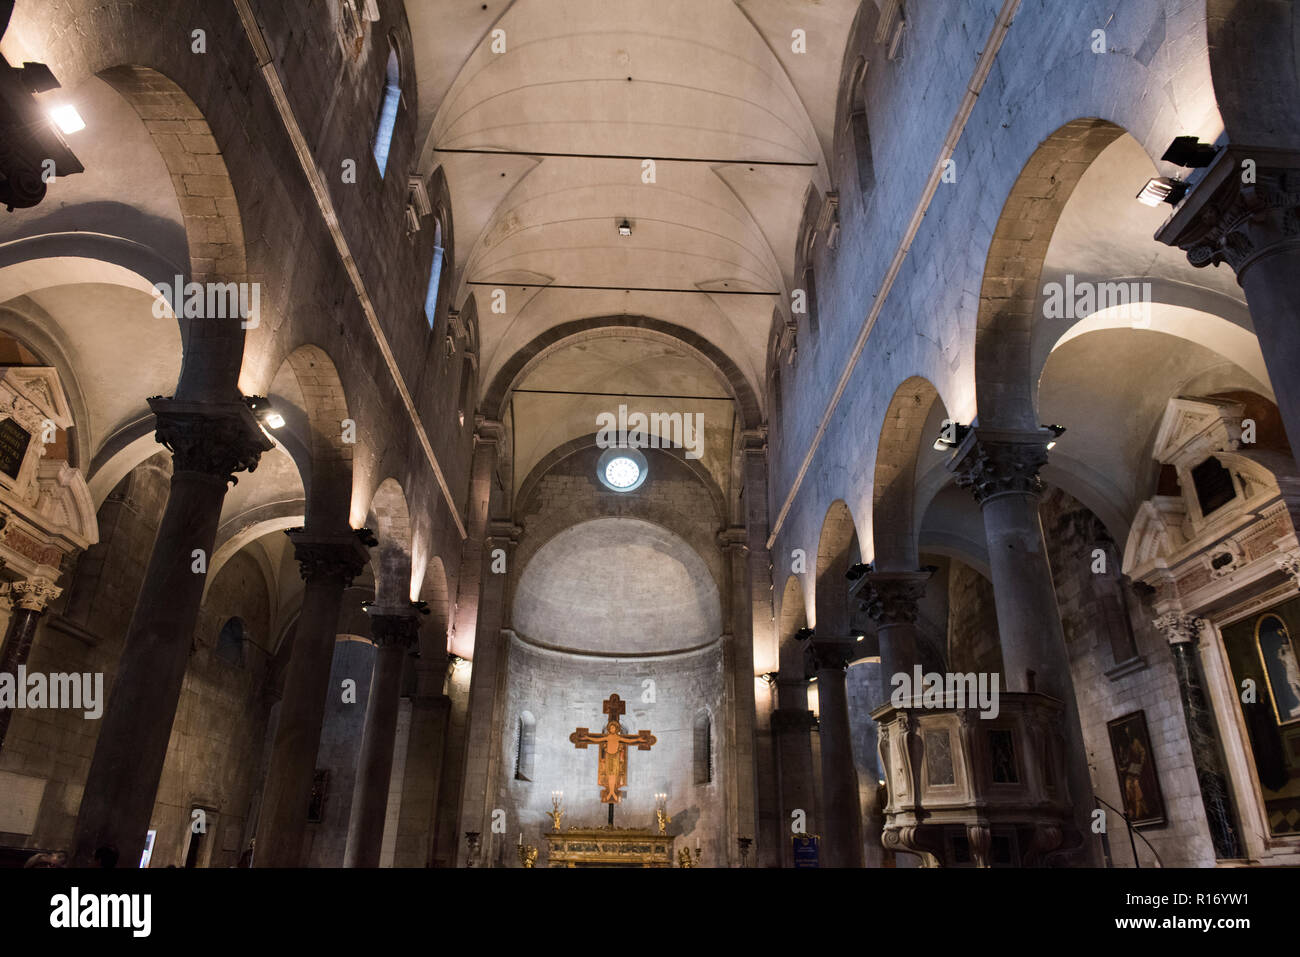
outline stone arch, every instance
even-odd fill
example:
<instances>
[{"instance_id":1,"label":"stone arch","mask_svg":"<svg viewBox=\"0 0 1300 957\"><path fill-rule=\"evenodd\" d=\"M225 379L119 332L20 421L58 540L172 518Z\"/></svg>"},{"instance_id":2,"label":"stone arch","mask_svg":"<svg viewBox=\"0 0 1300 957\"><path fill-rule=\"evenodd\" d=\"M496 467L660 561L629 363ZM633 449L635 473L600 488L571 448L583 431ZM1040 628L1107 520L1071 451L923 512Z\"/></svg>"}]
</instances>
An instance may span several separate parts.
<instances>
[{"instance_id":1,"label":"stone arch","mask_svg":"<svg viewBox=\"0 0 1300 957\"><path fill-rule=\"evenodd\" d=\"M411 521L406 497L401 486L396 479L389 477L380 484L371 500L367 524L374 532L379 543L378 549L372 553L371 563L375 573L377 603L387 608L402 607L409 599L412 580L412 538Z\"/></svg>"},{"instance_id":2,"label":"stone arch","mask_svg":"<svg viewBox=\"0 0 1300 957\"><path fill-rule=\"evenodd\" d=\"M936 402L942 407L942 400L933 384L922 376L912 376L898 386L884 416L877 448L874 477L871 530L873 541L873 563L879 571L915 571L918 564L918 545L916 475L917 459L927 437L922 432Z\"/></svg>"},{"instance_id":3,"label":"stone arch","mask_svg":"<svg viewBox=\"0 0 1300 957\"><path fill-rule=\"evenodd\" d=\"M352 492L354 445L344 441L344 421L349 419L346 395L335 365L325 349L304 343L283 360L272 382L281 381L286 367L303 402L300 411L287 397L272 395L272 402L288 421L284 444L298 465L306 494L306 521L309 528L336 528L347 523ZM299 439L297 443L287 441L290 437ZM303 460L304 451L310 458Z\"/></svg>"},{"instance_id":4,"label":"stone arch","mask_svg":"<svg viewBox=\"0 0 1300 957\"><path fill-rule=\"evenodd\" d=\"M778 641L780 670L784 673L802 675L803 671L802 655L804 643L796 639L796 634L807 625L807 605L801 580L797 575L792 574L787 578L780 601Z\"/></svg>"},{"instance_id":5,"label":"stone arch","mask_svg":"<svg viewBox=\"0 0 1300 957\"><path fill-rule=\"evenodd\" d=\"M980 424L989 427L1036 429L1035 377L1031 373L1032 336L1042 268L1057 221L1084 172L1104 149L1125 131L1118 125L1098 118L1081 118L1064 124L1042 142L1025 164L1005 203L989 246L980 293L975 346L976 398Z\"/></svg>"},{"instance_id":6,"label":"stone arch","mask_svg":"<svg viewBox=\"0 0 1300 957\"><path fill-rule=\"evenodd\" d=\"M189 259L186 280L198 283L252 283L248 270L244 232L235 192L222 152L202 111L176 82L156 69L133 64L120 64L98 71L98 75L130 103L143 121L168 168L180 204L188 245ZM230 399L241 368L244 339L243 323L236 318L225 321L200 320L190 325L176 395L178 399Z\"/></svg>"},{"instance_id":7,"label":"stone arch","mask_svg":"<svg viewBox=\"0 0 1300 957\"><path fill-rule=\"evenodd\" d=\"M421 621L419 632L420 656L429 661L447 653L449 646L449 633L454 624L451 620L452 607L449 598L449 588L445 567L441 558L435 556L428 561L418 598L428 604L429 615Z\"/></svg>"},{"instance_id":8,"label":"stone arch","mask_svg":"<svg viewBox=\"0 0 1300 957\"><path fill-rule=\"evenodd\" d=\"M717 346L688 329L662 320L644 316L602 316L571 321L552 327L515 352L498 370L484 396L481 407L486 415L500 419L504 416L510 392L532 369L552 352L586 338L638 332L648 338L671 341L677 347L685 346L695 358L716 369L737 403L737 412L745 430L762 426L763 416L758 396L739 367Z\"/></svg>"},{"instance_id":9,"label":"stone arch","mask_svg":"<svg viewBox=\"0 0 1300 957\"><path fill-rule=\"evenodd\" d=\"M850 633L850 617L848 583L845 575L849 567L860 561L860 552L854 519L848 506L842 499L837 499L828 507L819 536L814 593L816 628L823 637L844 637Z\"/></svg>"}]
</instances>

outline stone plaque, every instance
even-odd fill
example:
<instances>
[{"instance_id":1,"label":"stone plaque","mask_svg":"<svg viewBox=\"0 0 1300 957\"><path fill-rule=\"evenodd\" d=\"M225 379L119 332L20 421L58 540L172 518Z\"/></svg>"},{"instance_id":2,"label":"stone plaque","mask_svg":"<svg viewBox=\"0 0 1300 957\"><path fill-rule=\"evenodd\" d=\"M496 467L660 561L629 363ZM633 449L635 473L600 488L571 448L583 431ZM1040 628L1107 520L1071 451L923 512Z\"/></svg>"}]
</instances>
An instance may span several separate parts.
<instances>
[{"instance_id":1,"label":"stone plaque","mask_svg":"<svg viewBox=\"0 0 1300 957\"><path fill-rule=\"evenodd\" d=\"M14 419L10 418L0 421L0 470L14 480L18 477L32 434L22 428Z\"/></svg>"}]
</instances>

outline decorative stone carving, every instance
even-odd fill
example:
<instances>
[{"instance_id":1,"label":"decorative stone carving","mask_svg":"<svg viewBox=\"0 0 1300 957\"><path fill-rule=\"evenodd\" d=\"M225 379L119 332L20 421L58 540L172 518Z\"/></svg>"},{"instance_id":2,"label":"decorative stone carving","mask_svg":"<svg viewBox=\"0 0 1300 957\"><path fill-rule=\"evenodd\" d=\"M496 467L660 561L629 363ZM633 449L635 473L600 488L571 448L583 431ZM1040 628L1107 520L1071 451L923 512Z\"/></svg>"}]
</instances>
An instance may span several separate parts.
<instances>
[{"instance_id":1,"label":"decorative stone carving","mask_svg":"<svg viewBox=\"0 0 1300 957\"><path fill-rule=\"evenodd\" d=\"M375 645L380 647L395 646L406 648L413 646L418 636L419 616L414 614L370 614L371 637Z\"/></svg>"},{"instance_id":2,"label":"decorative stone carving","mask_svg":"<svg viewBox=\"0 0 1300 957\"><path fill-rule=\"evenodd\" d=\"M948 467L957 474L957 486L970 490L981 505L998 495L1015 494L1041 495L1044 487L1039 472L1048 460L1046 446L1052 437L1051 431L1017 432L971 429Z\"/></svg>"},{"instance_id":3,"label":"decorative stone carving","mask_svg":"<svg viewBox=\"0 0 1300 957\"><path fill-rule=\"evenodd\" d=\"M1176 612L1168 612L1153 619L1152 623L1171 644L1186 642L1196 643L1200 639L1201 629L1204 622L1202 618L1192 615L1187 615Z\"/></svg>"},{"instance_id":4,"label":"decorative stone carving","mask_svg":"<svg viewBox=\"0 0 1300 957\"><path fill-rule=\"evenodd\" d=\"M55 585L51 580L40 576L12 582L9 587L11 599L16 605L23 609L40 613L62 594L63 589Z\"/></svg>"},{"instance_id":5,"label":"decorative stone carving","mask_svg":"<svg viewBox=\"0 0 1300 957\"><path fill-rule=\"evenodd\" d=\"M866 574L858 596L862 599L862 610L880 625L914 624L918 614L918 604L925 592L926 584L932 574L927 571L897 573L883 572Z\"/></svg>"},{"instance_id":6,"label":"decorative stone carving","mask_svg":"<svg viewBox=\"0 0 1300 957\"><path fill-rule=\"evenodd\" d=\"M314 536L304 528L286 530L294 546L296 559L299 563L301 576L307 581L325 578L336 578L342 580L345 588L363 571L369 560L368 549L378 544L370 530L365 528L334 536Z\"/></svg>"},{"instance_id":7,"label":"decorative stone carving","mask_svg":"<svg viewBox=\"0 0 1300 957\"><path fill-rule=\"evenodd\" d=\"M148 402L157 419L157 440L173 454L175 470L198 472L237 484L236 471L255 471L261 455L275 445L261 428L251 410L244 402L214 403L180 402L172 398L150 397Z\"/></svg>"},{"instance_id":8,"label":"decorative stone carving","mask_svg":"<svg viewBox=\"0 0 1300 957\"><path fill-rule=\"evenodd\" d=\"M1222 150L1178 210L1155 236L1162 242L1183 249L1192 265L1199 268L1226 262L1239 277L1255 262L1282 246L1300 243L1300 154L1291 151L1231 145Z\"/></svg>"},{"instance_id":9,"label":"decorative stone carving","mask_svg":"<svg viewBox=\"0 0 1300 957\"><path fill-rule=\"evenodd\" d=\"M842 638L814 638L809 644L809 661L815 671L828 670L845 671L853 655L855 640Z\"/></svg>"}]
</instances>

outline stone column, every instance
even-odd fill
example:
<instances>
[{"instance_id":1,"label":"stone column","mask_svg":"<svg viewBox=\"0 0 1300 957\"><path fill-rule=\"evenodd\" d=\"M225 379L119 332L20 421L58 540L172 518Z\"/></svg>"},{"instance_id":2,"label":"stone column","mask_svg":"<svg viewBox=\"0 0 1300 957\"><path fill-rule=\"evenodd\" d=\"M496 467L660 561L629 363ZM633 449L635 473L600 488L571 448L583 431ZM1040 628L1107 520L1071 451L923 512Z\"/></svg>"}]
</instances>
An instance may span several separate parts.
<instances>
[{"instance_id":1,"label":"stone column","mask_svg":"<svg viewBox=\"0 0 1300 957\"><path fill-rule=\"evenodd\" d=\"M815 721L814 715L808 707L806 681L803 670L784 662L777 678L777 708L771 713L771 726L776 754L777 786L780 802L777 821L781 844L780 859L784 867L793 867L792 814L796 811L803 811L809 834L816 833L816 801L811 736Z\"/></svg>"},{"instance_id":2,"label":"stone column","mask_svg":"<svg viewBox=\"0 0 1300 957\"><path fill-rule=\"evenodd\" d=\"M1224 147L1167 223L1156 233L1157 240L1184 250L1193 266L1200 267L1225 263L1233 269L1246 296L1254 328L1294 456L1300 464L1300 364L1300 296L1296 293L1300 270L1300 152L1234 144Z\"/></svg>"},{"instance_id":3,"label":"stone column","mask_svg":"<svg viewBox=\"0 0 1300 957\"><path fill-rule=\"evenodd\" d=\"M755 838L756 820L755 737L755 706L753 664L753 624L754 610L751 599L747 536L744 528L728 528L718 537L727 556L730 585L729 609L730 633L723 637L723 663L730 717L730 740L725 752L727 779L724 786L728 796L728 817L732 832L723 845L731 866L739 866L739 852L736 839L742 837Z\"/></svg>"},{"instance_id":4,"label":"stone column","mask_svg":"<svg viewBox=\"0 0 1300 957\"><path fill-rule=\"evenodd\" d=\"M157 438L173 455L174 468L167 503L156 537L101 725L76 824L73 864L89 867L97 847L114 844L124 865L137 863L144 844L183 683L226 488L237 472L255 470L261 454L274 446L244 402L204 403L154 397L148 400L157 420Z\"/></svg>"},{"instance_id":5,"label":"stone column","mask_svg":"<svg viewBox=\"0 0 1300 957\"><path fill-rule=\"evenodd\" d=\"M928 571L910 572L870 572L866 574L862 592L863 609L877 624L880 655L880 689L882 702L889 701L893 687L893 675L900 673L911 675L913 667L919 660L916 620L918 615L918 604L924 595L926 585L932 573Z\"/></svg>"},{"instance_id":6,"label":"stone column","mask_svg":"<svg viewBox=\"0 0 1300 957\"><path fill-rule=\"evenodd\" d=\"M1012 431L980 427L971 429L947 466L958 475L957 484L973 492L982 509L1004 666L1002 690L1014 692L1037 691L1061 700L1070 797L1075 810L1076 840L1090 834L1089 814L1092 809L1092 787L1068 657L1038 510L1043 487L1039 472L1047 460L1046 444L1052 437L1050 430ZM1095 846L1086 851L1089 861L1097 860Z\"/></svg>"},{"instance_id":7,"label":"stone column","mask_svg":"<svg viewBox=\"0 0 1300 957\"><path fill-rule=\"evenodd\" d=\"M367 705L367 711L351 809L351 818L343 867L378 867L386 817L404 660L417 637L420 622L416 614L385 614L372 612L370 616L371 636L378 650Z\"/></svg>"},{"instance_id":8,"label":"stone column","mask_svg":"<svg viewBox=\"0 0 1300 957\"><path fill-rule=\"evenodd\" d=\"M421 658L415 662L416 690L411 696L412 716L398 826L398 838L393 867L429 867L434 860L439 793L445 782L459 781L460 768L446 761L451 699L444 691L449 661L446 651L421 651Z\"/></svg>"},{"instance_id":9,"label":"stone column","mask_svg":"<svg viewBox=\"0 0 1300 957\"><path fill-rule=\"evenodd\" d=\"M367 528L331 534L317 534L301 528L288 531L305 585L302 608L297 622L258 826L254 864L258 867L302 867L304 837L327 694L343 592L368 564L368 549L377 543Z\"/></svg>"},{"instance_id":10,"label":"stone column","mask_svg":"<svg viewBox=\"0 0 1300 957\"><path fill-rule=\"evenodd\" d=\"M479 866L489 866L494 854L494 835L491 829L491 816L494 806L504 723L503 705L505 696L507 640L503 633L509 564L521 529L507 521L492 521L488 527L483 556L483 576L472 664L469 707L467 722L461 830L480 832ZM457 859L467 863L467 848L462 844Z\"/></svg>"},{"instance_id":11,"label":"stone column","mask_svg":"<svg viewBox=\"0 0 1300 957\"><path fill-rule=\"evenodd\" d=\"M1188 739L1211 838L1217 859L1235 859L1245 856L1223 760L1220 741L1213 713L1206 694L1198 654L1198 646L1204 621L1197 617L1171 612L1157 618L1152 622L1170 643L1188 735Z\"/></svg>"},{"instance_id":12,"label":"stone column","mask_svg":"<svg viewBox=\"0 0 1300 957\"><path fill-rule=\"evenodd\" d=\"M59 573L57 569L48 567L49 577L37 576L11 583L8 589L13 608L0 655L0 674L12 674L17 679L19 667L25 665L31 650L38 622L49 604L61 594L62 589L53 584ZM4 707L0 712L0 750L2 750L13 711Z\"/></svg>"},{"instance_id":13,"label":"stone column","mask_svg":"<svg viewBox=\"0 0 1300 957\"><path fill-rule=\"evenodd\" d=\"M852 638L813 638L809 652L818 683L822 783L824 811L822 853L824 865L830 867L863 867L862 826L856 769L853 758L846 685L846 671L856 641Z\"/></svg>"}]
</instances>

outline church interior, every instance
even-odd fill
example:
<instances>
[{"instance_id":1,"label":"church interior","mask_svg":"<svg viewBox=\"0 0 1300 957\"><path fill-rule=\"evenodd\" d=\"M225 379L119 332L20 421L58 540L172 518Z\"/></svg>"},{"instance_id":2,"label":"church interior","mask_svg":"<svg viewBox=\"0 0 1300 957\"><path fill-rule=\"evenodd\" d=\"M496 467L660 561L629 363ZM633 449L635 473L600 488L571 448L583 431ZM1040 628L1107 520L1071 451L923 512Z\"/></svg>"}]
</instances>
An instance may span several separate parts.
<instances>
[{"instance_id":1,"label":"church interior","mask_svg":"<svg viewBox=\"0 0 1300 957\"><path fill-rule=\"evenodd\" d=\"M1300 4L1276 0L6 0L0 17L0 867L157 868L1223 868L1300 866Z\"/></svg>"}]
</instances>

